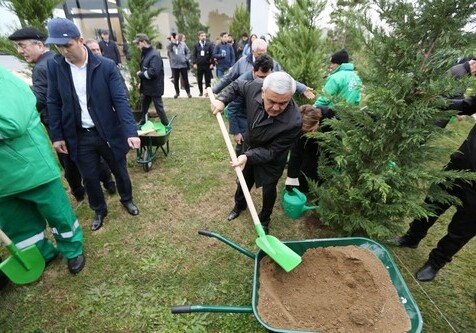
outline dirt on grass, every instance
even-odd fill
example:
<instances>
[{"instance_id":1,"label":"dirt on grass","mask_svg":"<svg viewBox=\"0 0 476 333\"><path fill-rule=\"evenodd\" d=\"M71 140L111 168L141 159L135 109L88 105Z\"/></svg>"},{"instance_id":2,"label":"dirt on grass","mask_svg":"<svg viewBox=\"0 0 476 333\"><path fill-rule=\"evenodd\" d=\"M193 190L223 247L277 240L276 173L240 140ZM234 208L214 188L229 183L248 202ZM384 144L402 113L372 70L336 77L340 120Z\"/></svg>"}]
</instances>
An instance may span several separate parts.
<instances>
[{"instance_id":1,"label":"dirt on grass","mask_svg":"<svg viewBox=\"0 0 476 333\"><path fill-rule=\"evenodd\" d=\"M258 312L262 320L273 328L338 333L361 333L376 332L399 333L407 332L411 327L411 322L399 298L388 273L380 260L370 250L355 246L339 246L308 249L303 256L301 264L288 274L267 256L260 261Z\"/></svg>"}]
</instances>

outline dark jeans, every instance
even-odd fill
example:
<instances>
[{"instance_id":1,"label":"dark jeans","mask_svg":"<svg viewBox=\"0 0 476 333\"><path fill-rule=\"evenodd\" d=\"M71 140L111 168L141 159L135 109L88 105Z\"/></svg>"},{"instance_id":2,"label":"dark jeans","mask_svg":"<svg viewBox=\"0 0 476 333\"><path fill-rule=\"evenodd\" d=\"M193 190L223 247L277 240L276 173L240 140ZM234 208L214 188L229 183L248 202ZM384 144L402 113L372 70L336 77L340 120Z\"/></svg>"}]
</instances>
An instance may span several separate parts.
<instances>
[{"instance_id":1,"label":"dark jeans","mask_svg":"<svg viewBox=\"0 0 476 333\"><path fill-rule=\"evenodd\" d=\"M205 79L205 88L210 87L211 85L211 69L207 66L205 67L197 66L197 81L200 94L203 94L203 88L202 84L203 80L203 76Z\"/></svg>"},{"instance_id":2,"label":"dark jeans","mask_svg":"<svg viewBox=\"0 0 476 333\"><path fill-rule=\"evenodd\" d=\"M79 134L78 147L77 165L83 177L84 183L88 197L90 207L98 214L104 214L107 210L107 206L105 201L103 192L100 185L99 176L99 170L100 158L102 157L105 161L114 175L117 183L117 187L122 203L132 202L132 185L127 170L126 156L121 157L119 160L115 159L110 148L107 143L101 138L96 130L92 130L88 131L83 129Z\"/></svg>"},{"instance_id":3,"label":"dark jeans","mask_svg":"<svg viewBox=\"0 0 476 333\"><path fill-rule=\"evenodd\" d=\"M180 95L180 88L179 83L180 75L182 75L184 82L184 87L188 96L190 93L190 87L188 77L188 72L187 68L172 68L172 70L174 85L176 95Z\"/></svg>"},{"instance_id":4,"label":"dark jeans","mask_svg":"<svg viewBox=\"0 0 476 333\"><path fill-rule=\"evenodd\" d=\"M262 225L268 226L270 221L270 217L272 213L277 196L276 185L277 187L277 181L275 182L262 185L262 207L261 211L258 215ZM245 209L247 206L246 199L239 183L234 197L235 201L235 206L239 209ZM245 166L243 173L248 189L251 189L255 182L253 171L252 167Z\"/></svg>"},{"instance_id":5,"label":"dark jeans","mask_svg":"<svg viewBox=\"0 0 476 333\"><path fill-rule=\"evenodd\" d=\"M141 98L141 102L142 120L146 121L146 117L151 102L153 102L158 115L159 116L161 121L163 125L168 125L169 121L168 120L163 106L162 97L160 96L154 96L142 95Z\"/></svg>"}]
</instances>

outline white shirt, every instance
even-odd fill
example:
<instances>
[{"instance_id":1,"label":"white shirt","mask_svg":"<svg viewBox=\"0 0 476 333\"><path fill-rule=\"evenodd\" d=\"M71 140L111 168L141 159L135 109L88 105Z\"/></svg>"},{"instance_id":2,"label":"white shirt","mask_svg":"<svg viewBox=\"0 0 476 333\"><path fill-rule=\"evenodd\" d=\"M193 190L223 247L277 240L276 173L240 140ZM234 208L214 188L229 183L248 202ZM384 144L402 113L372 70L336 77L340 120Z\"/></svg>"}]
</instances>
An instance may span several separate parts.
<instances>
[{"instance_id":1,"label":"white shirt","mask_svg":"<svg viewBox=\"0 0 476 333\"><path fill-rule=\"evenodd\" d=\"M65 58L65 61L70 65L74 87L79 100L79 102L81 109L81 124L82 128L89 128L96 127L89 113L87 105L87 71L88 57L88 53L85 47L83 46L86 52L86 59L83 65L79 67L70 62Z\"/></svg>"}]
</instances>

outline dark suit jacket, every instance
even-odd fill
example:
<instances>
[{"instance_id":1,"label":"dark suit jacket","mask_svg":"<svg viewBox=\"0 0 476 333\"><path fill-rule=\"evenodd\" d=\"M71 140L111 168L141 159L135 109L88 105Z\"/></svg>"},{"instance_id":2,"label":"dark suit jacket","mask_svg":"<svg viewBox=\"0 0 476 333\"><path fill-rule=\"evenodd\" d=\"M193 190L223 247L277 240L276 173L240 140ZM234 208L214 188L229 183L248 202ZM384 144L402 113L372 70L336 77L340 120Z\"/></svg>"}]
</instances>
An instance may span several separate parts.
<instances>
[{"instance_id":1,"label":"dark suit jacket","mask_svg":"<svg viewBox=\"0 0 476 333\"><path fill-rule=\"evenodd\" d=\"M231 101L240 96L244 98L246 105L248 126L248 130L244 133L243 138L245 144L246 154L248 159L245 167L252 167L254 174L257 187L278 181L282 174L286 163L288 151L300 133L302 125L302 120L298 107L292 99L286 109L276 117L266 117L262 97L261 90L263 82L260 78L253 81L234 81L218 99L227 104Z\"/></svg>"},{"instance_id":2,"label":"dark suit jacket","mask_svg":"<svg viewBox=\"0 0 476 333\"><path fill-rule=\"evenodd\" d=\"M115 41L109 40L107 43L103 40L102 40L98 42L100 49L104 57L106 57L112 60L117 64L121 64L121 56L117 45Z\"/></svg>"},{"instance_id":3,"label":"dark suit jacket","mask_svg":"<svg viewBox=\"0 0 476 333\"><path fill-rule=\"evenodd\" d=\"M115 63L110 59L95 56L86 48L88 53L87 76L87 105L89 113L100 135L108 144L111 148L114 156L117 160L126 155L129 149L127 138L138 136L137 127L133 118L122 79ZM65 140L72 160L76 162L77 154L78 133L81 129L81 111L78 99L73 84L70 66L62 55L57 55L48 61L48 90L47 103L49 115L51 138L53 142Z\"/></svg>"},{"instance_id":4,"label":"dark suit jacket","mask_svg":"<svg viewBox=\"0 0 476 333\"><path fill-rule=\"evenodd\" d=\"M38 111L40 114L40 118L42 122L45 126L48 126L47 100L47 89L48 85L47 72L47 61L55 56L55 53L51 51L48 51L41 55L34 67L32 71L32 90L35 95L37 102L36 106Z\"/></svg>"},{"instance_id":5,"label":"dark suit jacket","mask_svg":"<svg viewBox=\"0 0 476 333\"><path fill-rule=\"evenodd\" d=\"M145 95L150 96L162 96L164 92L164 68L162 59L160 55L153 46L142 50L142 56L140 66L140 70L141 72L139 76L141 80L140 87L140 92Z\"/></svg>"}]
</instances>

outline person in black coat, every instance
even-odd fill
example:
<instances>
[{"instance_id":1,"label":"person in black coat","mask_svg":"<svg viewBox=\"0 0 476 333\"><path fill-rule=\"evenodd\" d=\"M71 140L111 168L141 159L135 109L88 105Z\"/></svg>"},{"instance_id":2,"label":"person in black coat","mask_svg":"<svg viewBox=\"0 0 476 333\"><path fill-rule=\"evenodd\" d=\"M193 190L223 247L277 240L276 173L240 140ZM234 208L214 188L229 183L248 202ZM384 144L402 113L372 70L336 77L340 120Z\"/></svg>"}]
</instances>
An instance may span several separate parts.
<instances>
[{"instance_id":1,"label":"person in black coat","mask_svg":"<svg viewBox=\"0 0 476 333\"><path fill-rule=\"evenodd\" d=\"M116 42L110 39L108 30L103 30L101 33L101 41L99 41L99 45L102 55L112 60L118 65L122 63L121 58L121 56L117 45Z\"/></svg>"},{"instance_id":2,"label":"person in black coat","mask_svg":"<svg viewBox=\"0 0 476 333\"><path fill-rule=\"evenodd\" d=\"M168 125L168 120L163 105L162 96L164 92L164 68L161 56L151 44L149 38L144 34L137 34L133 42L141 50L142 54L140 65L140 71L136 72L140 80L141 104L142 114L142 118L139 124L144 124L147 118L148 111L151 101L153 101L156 111L163 125Z\"/></svg>"},{"instance_id":3,"label":"person in black coat","mask_svg":"<svg viewBox=\"0 0 476 333\"><path fill-rule=\"evenodd\" d=\"M238 156L236 164L232 163L232 167L241 166L248 188L251 188L255 183L257 187L263 187L262 207L259 217L265 231L269 231L270 218L277 195L276 186L285 168L288 152L300 132L302 123L300 112L292 97L296 89L295 80L288 74L284 72L276 72L268 75L264 80L258 79L251 81L234 81L224 93L217 98L213 106L214 114L224 111L224 106L239 96L245 98L248 122L248 129L243 135L242 153ZM235 203L233 209L229 215L227 220L234 220L247 206L246 201L240 185L238 185L234 199Z\"/></svg>"},{"instance_id":4,"label":"person in black coat","mask_svg":"<svg viewBox=\"0 0 476 333\"><path fill-rule=\"evenodd\" d=\"M211 87L211 82L212 70L214 66L213 56L213 52L214 46L211 42L207 41L206 34L204 31L199 31L198 36L199 36L199 40L194 46L192 54L193 60L193 66L197 71L197 80L199 91L199 96L203 96L203 77L205 77L205 88Z\"/></svg>"},{"instance_id":5,"label":"person in black coat","mask_svg":"<svg viewBox=\"0 0 476 333\"><path fill-rule=\"evenodd\" d=\"M476 235L476 225L475 221L476 211L476 182L469 183L457 180L452 188L446 190L451 194L460 199L462 204L456 207L456 212L453 216L448 226L448 230L446 235L438 241L436 247L431 250L428 260L416 273L416 278L420 281L432 281L436 276L440 269L444 267L461 248ZM410 227L404 235L390 240L390 242L402 247L417 248L420 242L427 234L429 230L443 213L444 213L453 205L446 203L441 203L433 202L430 197L426 197L425 202L434 206L434 215L427 218L416 219L410 223ZM465 140L458 150L450 156L450 161L445 167L446 170L455 170L476 172L476 126L474 126ZM460 110L459 114L466 115L470 115L476 112L476 95L469 98L452 100L449 109ZM442 185L432 184L430 192L432 187Z\"/></svg>"}]
</instances>

